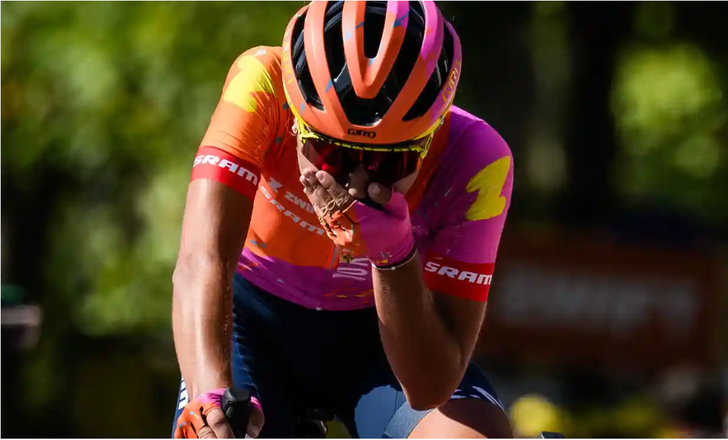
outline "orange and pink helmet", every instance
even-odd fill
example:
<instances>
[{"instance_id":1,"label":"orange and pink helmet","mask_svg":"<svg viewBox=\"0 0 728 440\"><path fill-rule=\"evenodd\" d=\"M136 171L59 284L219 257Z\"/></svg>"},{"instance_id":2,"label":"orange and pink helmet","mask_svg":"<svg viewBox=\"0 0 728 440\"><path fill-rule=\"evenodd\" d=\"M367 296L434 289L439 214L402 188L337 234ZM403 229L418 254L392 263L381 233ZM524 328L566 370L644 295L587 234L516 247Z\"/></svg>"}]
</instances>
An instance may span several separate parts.
<instances>
[{"instance_id":1,"label":"orange and pink helmet","mask_svg":"<svg viewBox=\"0 0 728 440\"><path fill-rule=\"evenodd\" d=\"M347 142L381 145L398 144L430 135L440 125L454 98L460 75L462 57L459 38L433 1L314 1L301 9L291 20L284 35L282 64L284 87L289 105L299 119L318 133Z\"/></svg>"}]
</instances>

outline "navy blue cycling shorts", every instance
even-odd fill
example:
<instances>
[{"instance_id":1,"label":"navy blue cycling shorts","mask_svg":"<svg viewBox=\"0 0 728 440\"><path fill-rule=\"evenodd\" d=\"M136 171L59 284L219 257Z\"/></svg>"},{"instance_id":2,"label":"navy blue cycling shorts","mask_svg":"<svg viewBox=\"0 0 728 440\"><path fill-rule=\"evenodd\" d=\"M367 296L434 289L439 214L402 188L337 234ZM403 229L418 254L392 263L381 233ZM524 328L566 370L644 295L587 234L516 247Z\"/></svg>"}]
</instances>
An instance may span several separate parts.
<instances>
[{"instance_id":1,"label":"navy blue cycling shorts","mask_svg":"<svg viewBox=\"0 0 728 440\"><path fill-rule=\"evenodd\" d=\"M234 322L232 348L232 370L234 386L248 389L260 400L265 416L265 424L260 434L261 438L294 438L294 421L307 408L319 408L335 414L344 423L352 437L369 438L406 438L428 411L415 411L407 404L404 394L387 361L379 336L378 319L374 308L352 311L319 311L307 309L267 293L236 274L234 281ZM478 398L503 408L492 386L478 367L472 362L452 399ZM189 399L182 381L174 423Z\"/></svg>"}]
</instances>

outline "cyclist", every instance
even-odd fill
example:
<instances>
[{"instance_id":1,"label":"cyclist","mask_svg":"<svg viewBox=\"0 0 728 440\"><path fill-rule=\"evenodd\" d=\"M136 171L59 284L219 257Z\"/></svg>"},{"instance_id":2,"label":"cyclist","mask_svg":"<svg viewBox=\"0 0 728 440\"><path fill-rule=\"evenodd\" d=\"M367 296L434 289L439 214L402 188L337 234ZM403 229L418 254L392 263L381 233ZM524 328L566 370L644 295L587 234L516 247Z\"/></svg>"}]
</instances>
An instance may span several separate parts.
<instances>
[{"instance_id":1,"label":"cyclist","mask_svg":"<svg viewBox=\"0 0 728 440\"><path fill-rule=\"evenodd\" d=\"M287 25L282 47L256 47L241 54L231 67L219 101L195 159L185 207L180 249L174 276L173 325L177 353L183 379L174 425L175 437L232 437L232 433L219 406L222 392L230 386L251 390L255 409L247 432L252 437L292 437L297 414L314 407L335 413L354 437L511 437L508 419L488 379L470 360L482 324L498 246L510 200L513 176L511 151L495 130L478 118L452 104L461 71L461 46L456 32L433 2L317 2L304 6Z\"/></svg>"}]
</instances>

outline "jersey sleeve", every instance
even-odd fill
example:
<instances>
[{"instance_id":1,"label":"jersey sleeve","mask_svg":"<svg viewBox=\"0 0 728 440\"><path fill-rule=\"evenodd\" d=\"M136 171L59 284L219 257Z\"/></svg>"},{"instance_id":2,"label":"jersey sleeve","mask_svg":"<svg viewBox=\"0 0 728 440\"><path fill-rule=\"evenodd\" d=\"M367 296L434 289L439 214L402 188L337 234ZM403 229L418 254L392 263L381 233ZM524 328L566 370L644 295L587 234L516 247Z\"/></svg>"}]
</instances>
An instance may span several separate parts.
<instances>
[{"instance_id":1,"label":"jersey sleeve","mask_svg":"<svg viewBox=\"0 0 728 440\"><path fill-rule=\"evenodd\" d=\"M213 179L231 187L252 199L257 188L266 151L274 144L281 119L281 110L285 101L282 88L279 48L265 47L261 46L246 51L237 58L230 68L218 103L201 143L193 165L192 180L201 179Z\"/></svg>"},{"instance_id":2,"label":"jersey sleeve","mask_svg":"<svg viewBox=\"0 0 728 440\"><path fill-rule=\"evenodd\" d=\"M504 140L493 129L480 120L466 129L456 142L456 153L440 164L439 168L446 170L445 176L438 179L441 193L439 207L440 225L434 234L425 259L423 271L425 283L430 290L444 294L483 302L487 301L489 288L492 282L497 252L510 203L513 181L513 160L511 152Z\"/></svg>"}]
</instances>

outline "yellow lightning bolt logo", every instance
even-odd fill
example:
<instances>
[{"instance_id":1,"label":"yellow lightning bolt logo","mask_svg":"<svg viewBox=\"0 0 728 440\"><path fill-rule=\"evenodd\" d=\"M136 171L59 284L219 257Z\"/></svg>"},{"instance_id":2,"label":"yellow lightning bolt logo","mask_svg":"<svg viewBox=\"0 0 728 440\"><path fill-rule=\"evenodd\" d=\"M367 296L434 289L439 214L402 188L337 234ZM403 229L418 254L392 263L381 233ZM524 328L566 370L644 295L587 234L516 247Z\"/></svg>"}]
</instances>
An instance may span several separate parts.
<instances>
[{"instance_id":1,"label":"yellow lightning bolt logo","mask_svg":"<svg viewBox=\"0 0 728 440\"><path fill-rule=\"evenodd\" d=\"M501 193L510 169L511 161L509 155L495 161L479 172L469 181L465 189L469 192L477 192L477 197L466 214L467 220L482 220L492 218L499 215L504 211L506 204L506 197L502 196Z\"/></svg>"},{"instance_id":2,"label":"yellow lightning bolt logo","mask_svg":"<svg viewBox=\"0 0 728 440\"><path fill-rule=\"evenodd\" d=\"M237 65L241 70L231 81L224 94L223 99L251 113L255 112L257 108L257 102L253 93L258 92L263 92L273 94L275 93L275 88L272 80L264 65L255 56L244 56L238 61Z\"/></svg>"}]
</instances>

